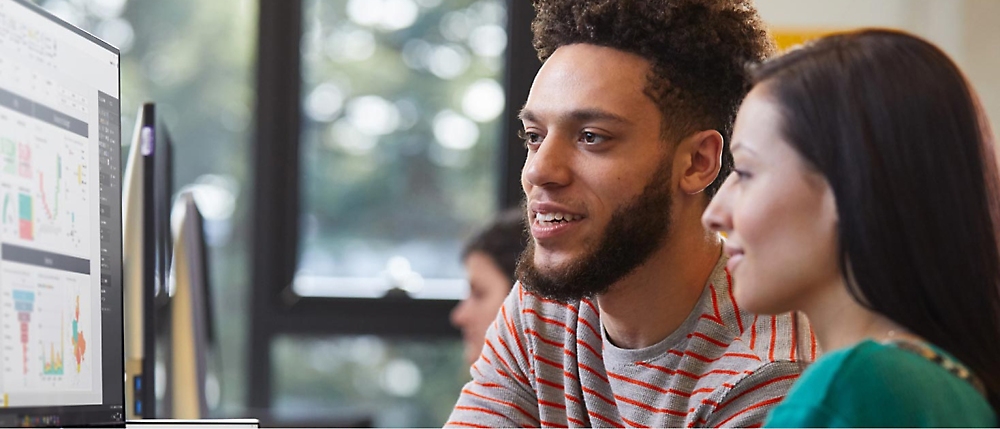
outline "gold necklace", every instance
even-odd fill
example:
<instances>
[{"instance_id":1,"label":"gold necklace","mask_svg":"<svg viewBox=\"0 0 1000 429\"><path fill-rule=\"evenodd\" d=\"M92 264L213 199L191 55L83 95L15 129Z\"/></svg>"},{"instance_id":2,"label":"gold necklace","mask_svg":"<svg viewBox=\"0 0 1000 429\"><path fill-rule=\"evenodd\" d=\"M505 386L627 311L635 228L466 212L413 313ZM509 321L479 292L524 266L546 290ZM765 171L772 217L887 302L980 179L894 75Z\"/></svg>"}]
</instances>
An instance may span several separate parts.
<instances>
[{"instance_id":1,"label":"gold necklace","mask_svg":"<svg viewBox=\"0 0 1000 429\"><path fill-rule=\"evenodd\" d=\"M981 394L986 395L985 385L976 375L963 364L948 356L940 353L926 343L926 342L900 338L890 338L883 342L883 344L894 346L898 348L918 355L936 364L953 375L967 382ZM889 338L894 335L894 331L889 331Z\"/></svg>"}]
</instances>

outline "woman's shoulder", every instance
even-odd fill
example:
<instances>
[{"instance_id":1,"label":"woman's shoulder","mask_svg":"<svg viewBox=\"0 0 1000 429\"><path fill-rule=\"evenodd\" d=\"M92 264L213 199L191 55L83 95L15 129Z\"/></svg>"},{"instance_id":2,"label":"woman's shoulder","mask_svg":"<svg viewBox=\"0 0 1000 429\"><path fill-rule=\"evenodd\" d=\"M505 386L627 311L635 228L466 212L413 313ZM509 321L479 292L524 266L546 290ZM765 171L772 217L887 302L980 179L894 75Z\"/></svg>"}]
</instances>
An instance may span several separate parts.
<instances>
[{"instance_id":1,"label":"woman's shoulder","mask_svg":"<svg viewBox=\"0 0 1000 429\"><path fill-rule=\"evenodd\" d=\"M831 379L830 388L842 392L847 392L862 399L873 399L883 403L890 401L908 405L922 404L926 402L950 403L955 402L988 405L982 394L967 380L960 378L947 370L940 364L911 350L889 343L883 343L867 340L843 351L843 357L836 370L836 376Z\"/></svg>"},{"instance_id":2,"label":"woman's shoulder","mask_svg":"<svg viewBox=\"0 0 1000 429\"><path fill-rule=\"evenodd\" d=\"M941 364L932 360L904 344L884 343L866 340L846 349L839 351L843 356L837 368L836 387L847 387L861 383L871 391L880 392L901 390L912 393L934 391L939 391L948 385L960 393L977 396L981 396L972 384L945 369ZM922 346L932 353L942 356L946 360L957 361L946 353L932 346Z\"/></svg>"},{"instance_id":3,"label":"woman's shoulder","mask_svg":"<svg viewBox=\"0 0 1000 429\"><path fill-rule=\"evenodd\" d=\"M971 384L949 372L936 363L914 352L889 344L864 341L853 346L831 352L818 360L804 372L802 377L789 393L785 403L778 407L775 415L809 415L819 410L852 425L867 426L962 426L963 422L975 426L996 424L996 416L986 400Z\"/></svg>"},{"instance_id":4,"label":"woman's shoulder","mask_svg":"<svg viewBox=\"0 0 1000 429\"><path fill-rule=\"evenodd\" d=\"M809 393L815 396L817 401L821 401L832 392L836 390L834 384L840 384L844 378L868 377L873 370L872 366L868 364L872 359L878 360L880 364L893 359L893 352L885 350L876 343L869 341L864 341L852 346L834 350L824 354L806 368L796 385L797 389L793 389L789 396L796 396Z\"/></svg>"}]
</instances>

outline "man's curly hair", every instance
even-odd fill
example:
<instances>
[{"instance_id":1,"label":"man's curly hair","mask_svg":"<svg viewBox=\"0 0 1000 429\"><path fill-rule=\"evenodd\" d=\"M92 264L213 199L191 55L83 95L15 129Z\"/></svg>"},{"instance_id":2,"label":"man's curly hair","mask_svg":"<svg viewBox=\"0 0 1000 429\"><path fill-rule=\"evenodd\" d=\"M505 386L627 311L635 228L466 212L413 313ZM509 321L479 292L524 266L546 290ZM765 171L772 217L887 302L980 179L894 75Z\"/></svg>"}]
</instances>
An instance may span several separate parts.
<instances>
[{"instance_id":1,"label":"man's curly hair","mask_svg":"<svg viewBox=\"0 0 1000 429\"><path fill-rule=\"evenodd\" d=\"M667 139L678 140L695 131L710 129L717 130L724 138L723 159L720 174L706 189L707 196L712 197L732 170L733 163L729 145L733 124L739 105L750 87L747 65L762 61L774 51L773 43L750 0L533 0L536 16L532 24L534 47L543 63L560 46L583 43L607 47L639 55L650 62L651 72L645 92L658 106L664 119L661 134Z\"/></svg>"}]
</instances>

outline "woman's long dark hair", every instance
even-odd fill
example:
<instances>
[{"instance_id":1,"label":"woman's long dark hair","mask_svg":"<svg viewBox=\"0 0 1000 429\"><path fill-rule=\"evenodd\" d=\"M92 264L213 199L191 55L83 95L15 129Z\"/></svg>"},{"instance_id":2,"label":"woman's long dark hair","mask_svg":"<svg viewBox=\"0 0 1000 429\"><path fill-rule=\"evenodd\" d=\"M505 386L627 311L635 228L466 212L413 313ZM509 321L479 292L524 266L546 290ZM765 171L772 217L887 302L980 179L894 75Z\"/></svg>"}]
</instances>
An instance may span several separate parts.
<instances>
[{"instance_id":1,"label":"woman's long dark hair","mask_svg":"<svg viewBox=\"0 0 1000 429\"><path fill-rule=\"evenodd\" d=\"M858 302L947 351L969 367L986 385L988 399L994 410L1000 410L1000 274L998 176L989 127L977 99L959 69L935 46L914 36L890 30L865 30L827 37L756 67L754 81L783 109L783 134L808 163L828 180L837 203L841 271L850 282L849 291Z\"/></svg>"}]
</instances>

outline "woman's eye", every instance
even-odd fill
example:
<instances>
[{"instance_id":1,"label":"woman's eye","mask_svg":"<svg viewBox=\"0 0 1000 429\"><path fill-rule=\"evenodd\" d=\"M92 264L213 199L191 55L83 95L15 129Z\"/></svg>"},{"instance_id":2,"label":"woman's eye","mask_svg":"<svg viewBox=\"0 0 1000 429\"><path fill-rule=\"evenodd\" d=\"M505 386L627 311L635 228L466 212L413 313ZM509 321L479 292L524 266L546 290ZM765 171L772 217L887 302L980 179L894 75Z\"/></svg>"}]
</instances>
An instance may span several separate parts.
<instances>
[{"instance_id":1,"label":"woman's eye","mask_svg":"<svg viewBox=\"0 0 1000 429\"><path fill-rule=\"evenodd\" d=\"M744 170L736 169L733 170L733 171L739 181L743 181L751 178L752 174Z\"/></svg>"}]
</instances>

